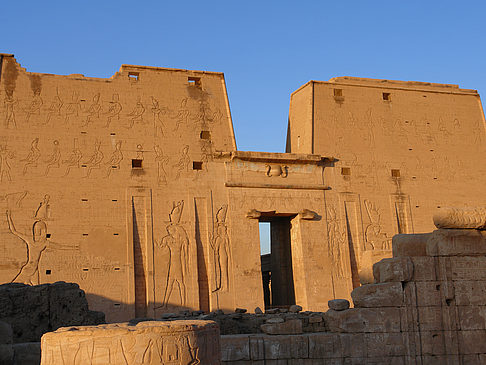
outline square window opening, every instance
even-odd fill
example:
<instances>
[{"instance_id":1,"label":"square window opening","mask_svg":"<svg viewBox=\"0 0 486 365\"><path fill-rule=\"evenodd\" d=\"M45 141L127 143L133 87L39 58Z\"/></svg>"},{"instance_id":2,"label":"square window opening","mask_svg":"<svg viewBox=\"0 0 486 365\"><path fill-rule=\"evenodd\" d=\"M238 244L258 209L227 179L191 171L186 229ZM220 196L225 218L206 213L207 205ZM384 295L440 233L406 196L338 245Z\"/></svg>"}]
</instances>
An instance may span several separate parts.
<instances>
[{"instance_id":1,"label":"square window opening","mask_svg":"<svg viewBox=\"0 0 486 365\"><path fill-rule=\"evenodd\" d=\"M201 78L199 77L188 77L188 82L190 86L194 86L198 88L200 88L202 87Z\"/></svg>"},{"instance_id":2,"label":"square window opening","mask_svg":"<svg viewBox=\"0 0 486 365\"><path fill-rule=\"evenodd\" d=\"M391 172L391 176L394 178L399 178L400 176L400 170L398 169L392 169Z\"/></svg>"},{"instance_id":3,"label":"square window opening","mask_svg":"<svg viewBox=\"0 0 486 365\"><path fill-rule=\"evenodd\" d=\"M144 160L140 159L132 159L132 168L136 169L140 169L143 168L142 165L142 161Z\"/></svg>"},{"instance_id":4,"label":"square window opening","mask_svg":"<svg viewBox=\"0 0 486 365\"><path fill-rule=\"evenodd\" d=\"M200 135L200 139L209 140L210 140L211 136L211 135L210 131L201 131Z\"/></svg>"},{"instance_id":5,"label":"square window opening","mask_svg":"<svg viewBox=\"0 0 486 365\"><path fill-rule=\"evenodd\" d=\"M47 269L45 272L46 275L51 275L51 270Z\"/></svg>"},{"instance_id":6,"label":"square window opening","mask_svg":"<svg viewBox=\"0 0 486 365\"><path fill-rule=\"evenodd\" d=\"M130 72L129 71L128 76L131 81L139 81L139 76L140 76L139 72Z\"/></svg>"},{"instance_id":7,"label":"square window opening","mask_svg":"<svg viewBox=\"0 0 486 365\"><path fill-rule=\"evenodd\" d=\"M341 170L341 175L346 176L350 176L351 174L351 169L348 167L342 167Z\"/></svg>"},{"instance_id":8,"label":"square window opening","mask_svg":"<svg viewBox=\"0 0 486 365\"><path fill-rule=\"evenodd\" d=\"M202 170L203 164L203 162L201 161L193 161L193 170Z\"/></svg>"},{"instance_id":9,"label":"square window opening","mask_svg":"<svg viewBox=\"0 0 486 365\"><path fill-rule=\"evenodd\" d=\"M343 95L343 90L341 89L334 89L334 97L342 97Z\"/></svg>"},{"instance_id":10,"label":"square window opening","mask_svg":"<svg viewBox=\"0 0 486 365\"><path fill-rule=\"evenodd\" d=\"M389 93L383 92L382 96L384 101L391 101L391 93Z\"/></svg>"}]
</instances>

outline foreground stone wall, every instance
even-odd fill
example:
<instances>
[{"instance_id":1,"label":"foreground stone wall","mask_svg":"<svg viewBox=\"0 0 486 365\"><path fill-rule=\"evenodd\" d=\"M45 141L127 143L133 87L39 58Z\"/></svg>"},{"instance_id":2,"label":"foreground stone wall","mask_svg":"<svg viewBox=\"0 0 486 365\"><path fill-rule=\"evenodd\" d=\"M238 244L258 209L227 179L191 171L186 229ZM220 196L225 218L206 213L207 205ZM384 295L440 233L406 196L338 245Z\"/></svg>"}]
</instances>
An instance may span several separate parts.
<instances>
[{"instance_id":1,"label":"foreground stone wall","mask_svg":"<svg viewBox=\"0 0 486 365\"><path fill-rule=\"evenodd\" d=\"M329 310L323 315L327 332L323 333L284 335L240 335L222 336L222 359L224 364L395 364L486 364L486 243L486 231L470 229L440 229L428 234L395 236L393 240L393 258L385 259L375 264L373 268L375 283L361 286L352 291L354 308Z\"/></svg>"}]
</instances>

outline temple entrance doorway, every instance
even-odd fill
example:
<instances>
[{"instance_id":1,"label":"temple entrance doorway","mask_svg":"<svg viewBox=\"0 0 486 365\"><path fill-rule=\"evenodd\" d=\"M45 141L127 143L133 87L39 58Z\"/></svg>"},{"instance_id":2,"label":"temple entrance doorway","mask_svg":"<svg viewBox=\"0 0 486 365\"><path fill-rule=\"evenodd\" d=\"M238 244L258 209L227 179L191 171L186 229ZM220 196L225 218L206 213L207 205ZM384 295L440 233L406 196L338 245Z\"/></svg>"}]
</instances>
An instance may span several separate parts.
<instances>
[{"instance_id":1,"label":"temple entrance doorway","mask_svg":"<svg viewBox=\"0 0 486 365\"><path fill-rule=\"evenodd\" d=\"M260 244L262 249L261 260L262 278L265 308L287 308L295 303L294 281L292 267L291 219L295 216L293 215L268 214L264 215L260 218Z\"/></svg>"}]
</instances>

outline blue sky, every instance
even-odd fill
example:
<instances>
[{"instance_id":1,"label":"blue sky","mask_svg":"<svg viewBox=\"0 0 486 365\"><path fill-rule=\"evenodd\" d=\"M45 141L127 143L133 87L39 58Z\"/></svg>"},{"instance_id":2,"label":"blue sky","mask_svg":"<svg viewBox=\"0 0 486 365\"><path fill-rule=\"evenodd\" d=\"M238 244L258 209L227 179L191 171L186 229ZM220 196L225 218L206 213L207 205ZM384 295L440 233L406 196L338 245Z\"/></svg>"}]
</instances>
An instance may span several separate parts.
<instances>
[{"instance_id":1,"label":"blue sky","mask_svg":"<svg viewBox=\"0 0 486 365\"><path fill-rule=\"evenodd\" d=\"M459 84L463 88L486 90L485 60L486 56L486 3L482 1L417 0L399 1L364 0L336 1L252 1L161 1L31 1L2 2L0 16L0 52L14 53L18 61L30 71L62 74L81 73L87 76L109 77L117 71L121 63L225 72L238 149L284 152L290 93L311 79L324 80L337 76L352 76Z\"/></svg>"}]
</instances>

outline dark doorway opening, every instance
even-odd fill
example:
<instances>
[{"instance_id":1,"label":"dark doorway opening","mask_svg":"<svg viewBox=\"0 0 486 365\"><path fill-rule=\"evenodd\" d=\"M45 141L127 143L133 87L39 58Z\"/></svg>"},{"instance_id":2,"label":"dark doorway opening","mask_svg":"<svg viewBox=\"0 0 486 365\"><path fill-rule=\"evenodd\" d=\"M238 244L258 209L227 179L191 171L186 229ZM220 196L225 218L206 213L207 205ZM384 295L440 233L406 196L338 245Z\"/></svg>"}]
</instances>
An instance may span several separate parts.
<instances>
[{"instance_id":1,"label":"dark doorway opening","mask_svg":"<svg viewBox=\"0 0 486 365\"><path fill-rule=\"evenodd\" d=\"M260 222L261 229L265 228L265 223L270 225L269 245L270 251L268 254L268 245L265 241L265 237L261 237L261 241L262 253L261 258L262 278L265 308L287 308L295 303L294 278L293 280L292 261L291 226L291 220L293 216L270 215L261 217Z\"/></svg>"}]
</instances>

